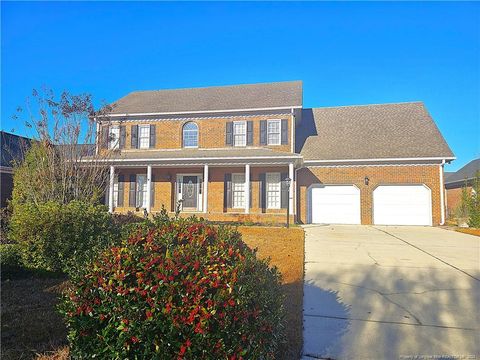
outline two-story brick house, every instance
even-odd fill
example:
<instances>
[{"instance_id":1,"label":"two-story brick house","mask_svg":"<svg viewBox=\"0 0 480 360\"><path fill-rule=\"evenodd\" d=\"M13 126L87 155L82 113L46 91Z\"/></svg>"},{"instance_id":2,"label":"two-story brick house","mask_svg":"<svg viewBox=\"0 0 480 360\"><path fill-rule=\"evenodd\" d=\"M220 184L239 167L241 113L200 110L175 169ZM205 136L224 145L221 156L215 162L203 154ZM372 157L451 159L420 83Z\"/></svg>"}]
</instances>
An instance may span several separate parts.
<instances>
[{"instance_id":1,"label":"two-story brick house","mask_svg":"<svg viewBox=\"0 0 480 360\"><path fill-rule=\"evenodd\" d=\"M285 222L288 209L292 220L301 223L415 224L428 225L444 222L443 178L443 164L455 158L422 103L412 103L304 109L302 105L302 82L286 82L187 89L133 92L117 101L108 117L97 117L99 131L98 151L108 151L111 174L107 200L111 212L139 211L156 212L164 207L172 213L179 204L183 213L194 213L212 220L223 221Z\"/></svg>"}]
</instances>

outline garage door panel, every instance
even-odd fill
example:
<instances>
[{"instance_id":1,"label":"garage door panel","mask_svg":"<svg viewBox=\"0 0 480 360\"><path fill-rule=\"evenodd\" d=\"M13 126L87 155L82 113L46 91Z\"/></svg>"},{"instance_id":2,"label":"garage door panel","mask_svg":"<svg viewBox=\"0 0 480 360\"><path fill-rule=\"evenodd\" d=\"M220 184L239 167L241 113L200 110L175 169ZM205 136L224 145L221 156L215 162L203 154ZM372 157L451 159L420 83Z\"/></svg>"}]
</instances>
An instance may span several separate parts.
<instances>
[{"instance_id":1,"label":"garage door panel","mask_svg":"<svg viewBox=\"0 0 480 360\"><path fill-rule=\"evenodd\" d=\"M327 186L316 187L312 188L310 196L311 204L311 222L314 223L351 224L360 224L360 193L359 189L351 185L325 185Z\"/></svg>"},{"instance_id":2,"label":"garage door panel","mask_svg":"<svg viewBox=\"0 0 480 360\"><path fill-rule=\"evenodd\" d=\"M408 185L382 185L377 187L373 193L373 202L374 224L383 225L431 225L431 193L430 189L422 185Z\"/></svg>"}]
</instances>

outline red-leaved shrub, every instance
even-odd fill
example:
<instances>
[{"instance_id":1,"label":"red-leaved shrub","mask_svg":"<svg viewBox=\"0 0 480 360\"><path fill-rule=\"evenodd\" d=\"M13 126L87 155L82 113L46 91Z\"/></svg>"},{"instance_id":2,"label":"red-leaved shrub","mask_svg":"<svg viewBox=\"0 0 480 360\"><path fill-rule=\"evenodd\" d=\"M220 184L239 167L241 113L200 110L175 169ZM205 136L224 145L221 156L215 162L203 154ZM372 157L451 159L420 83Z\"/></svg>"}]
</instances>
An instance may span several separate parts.
<instances>
[{"instance_id":1,"label":"red-leaved shrub","mask_svg":"<svg viewBox=\"0 0 480 360\"><path fill-rule=\"evenodd\" d=\"M89 358L95 355L100 358L215 359L262 359L275 358L279 343L283 340L283 297L280 286L280 274L276 268L270 268L267 262L256 258L256 253L243 242L239 233L231 228L209 226L194 218L184 219L169 219L158 222L149 230L144 230L132 235L122 247L115 247L103 252L82 276L72 280L72 285L61 307L67 323L72 356L78 358Z\"/></svg>"}]
</instances>

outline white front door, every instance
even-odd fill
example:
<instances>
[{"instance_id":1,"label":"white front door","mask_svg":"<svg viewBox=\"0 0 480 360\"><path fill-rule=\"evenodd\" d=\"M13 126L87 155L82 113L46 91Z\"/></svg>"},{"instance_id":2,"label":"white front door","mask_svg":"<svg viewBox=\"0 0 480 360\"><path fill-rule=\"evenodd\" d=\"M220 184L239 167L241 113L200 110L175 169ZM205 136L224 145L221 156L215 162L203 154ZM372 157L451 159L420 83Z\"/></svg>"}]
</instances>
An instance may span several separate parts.
<instances>
[{"instance_id":1,"label":"white front door","mask_svg":"<svg viewBox=\"0 0 480 360\"><path fill-rule=\"evenodd\" d=\"M360 190L356 187L352 185L319 185L311 188L309 197L310 203L310 217L311 223L346 224L361 224L360 207Z\"/></svg>"},{"instance_id":2,"label":"white front door","mask_svg":"<svg viewBox=\"0 0 480 360\"><path fill-rule=\"evenodd\" d=\"M376 188L373 193L373 204L374 224L381 225L432 225L431 194L430 189L423 185L383 185Z\"/></svg>"}]
</instances>

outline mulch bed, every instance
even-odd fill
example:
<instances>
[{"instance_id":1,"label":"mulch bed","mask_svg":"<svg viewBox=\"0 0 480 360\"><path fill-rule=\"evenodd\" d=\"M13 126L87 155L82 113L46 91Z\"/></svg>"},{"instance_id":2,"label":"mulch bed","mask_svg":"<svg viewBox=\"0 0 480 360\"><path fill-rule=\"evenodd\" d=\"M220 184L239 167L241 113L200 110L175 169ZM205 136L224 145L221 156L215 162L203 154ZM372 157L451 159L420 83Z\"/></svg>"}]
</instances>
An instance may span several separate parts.
<instances>
[{"instance_id":1,"label":"mulch bed","mask_svg":"<svg viewBox=\"0 0 480 360\"><path fill-rule=\"evenodd\" d=\"M283 277L283 285L286 296L285 302L285 306L287 314L287 332L288 344L282 353L285 359L299 359L301 353L303 342L303 290L304 268L304 233L303 229L294 227L289 229L283 228L261 227L248 227L246 226L237 228L242 234L244 240L251 248L258 248L258 256L262 258L271 258L271 264L277 266L281 272Z\"/></svg>"},{"instance_id":2,"label":"mulch bed","mask_svg":"<svg viewBox=\"0 0 480 360\"><path fill-rule=\"evenodd\" d=\"M456 228L455 231L467 234L478 236L480 236L480 229L476 228Z\"/></svg>"}]
</instances>

